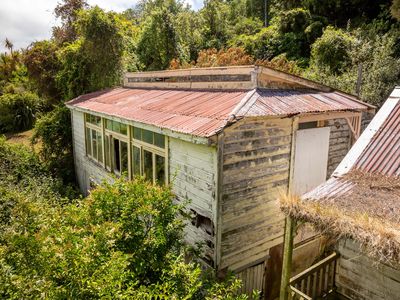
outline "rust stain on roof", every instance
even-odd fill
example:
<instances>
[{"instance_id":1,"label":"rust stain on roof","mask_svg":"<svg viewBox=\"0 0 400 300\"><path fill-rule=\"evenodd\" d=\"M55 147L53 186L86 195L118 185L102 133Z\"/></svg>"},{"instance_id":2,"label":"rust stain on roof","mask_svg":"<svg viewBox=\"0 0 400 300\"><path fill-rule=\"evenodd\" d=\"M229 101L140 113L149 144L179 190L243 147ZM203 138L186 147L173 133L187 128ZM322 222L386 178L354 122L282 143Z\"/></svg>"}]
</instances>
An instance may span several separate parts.
<instances>
[{"instance_id":1,"label":"rust stain on roof","mask_svg":"<svg viewBox=\"0 0 400 300\"><path fill-rule=\"evenodd\" d=\"M361 170L365 172L374 173L378 173L387 176L400 176L400 100L381 126L357 160L353 168Z\"/></svg>"},{"instance_id":2,"label":"rust stain on roof","mask_svg":"<svg viewBox=\"0 0 400 300\"><path fill-rule=\"evenodd\" d=\"M346 95L338 92L324 92L313 90L268 90L264 89L248 90L200 90L128 88L116 88L82 95L66 103L70 106L108 115L170 129L174 131L205 137L211 136L217 133L231 122L233 117L237 119L254 116L281 116L305 113L313 113L335 111L355 111L366 110L370 107Z\"/></svg>"}]
</instances>

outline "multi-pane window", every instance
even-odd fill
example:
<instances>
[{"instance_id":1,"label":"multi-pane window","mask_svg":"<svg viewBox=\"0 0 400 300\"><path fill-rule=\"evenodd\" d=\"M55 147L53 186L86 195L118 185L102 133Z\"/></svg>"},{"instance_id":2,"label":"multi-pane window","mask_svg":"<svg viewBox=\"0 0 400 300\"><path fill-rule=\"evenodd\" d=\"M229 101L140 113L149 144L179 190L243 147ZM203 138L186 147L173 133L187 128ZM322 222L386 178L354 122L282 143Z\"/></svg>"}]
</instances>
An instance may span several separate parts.
<instances>
[{"instance_id":1,"label":"multi-pane window","mask_svg":"<svg viewBox=\"0 0 400 300\"><path fill-rule=\"evenodd\" d=\"M116 121L105 119L105 147L106 155L105 164L107 169L119 175L125 172L128 172L128 126L125 124Z\"/></svg>"},{"instance_id":2,"label":"multi-pane window","mask_svg":"<svg viewBox=\"0 0 400 300\"><path fill-rule=\"evenodd\" d=\"M102 137L101 118L93 115L86 114L85 117L86 122L85 123L85 128L86 150L86 154L94 160L100 163L103 163L103 152Z\"/></svg>"},{"instance_id":3,"label":"multi-pane window","mask_svg":"<svg viewBox=\"0 0 400 300\"><path fill-rule=\"evenodd\" d=\"M142 175L154 183L165 184L166 180L165 144L165 136L145 129L134 127L133 130L131 159L132 163L132 170L133 176L138 175Z\"/></svg>"},{"instance_id":4,"label":"multi-pane window","mask_svg":"<svg viewBox=\"0 0 400 300\"><path fill-rule=\"evenodd\" d=\"M126 124L88 114L85 114L85 128L86 150L87 155L92 159L100 163L109 171L119 175L126 173L130 175L131 178L135 176L143 176L154 183L165 184L167 180L166 165L166 139L164 135L144 129L136 127L130 127ZM130 159L130 164L131 168L128 168Z\"/></svg>"}]
</instances>

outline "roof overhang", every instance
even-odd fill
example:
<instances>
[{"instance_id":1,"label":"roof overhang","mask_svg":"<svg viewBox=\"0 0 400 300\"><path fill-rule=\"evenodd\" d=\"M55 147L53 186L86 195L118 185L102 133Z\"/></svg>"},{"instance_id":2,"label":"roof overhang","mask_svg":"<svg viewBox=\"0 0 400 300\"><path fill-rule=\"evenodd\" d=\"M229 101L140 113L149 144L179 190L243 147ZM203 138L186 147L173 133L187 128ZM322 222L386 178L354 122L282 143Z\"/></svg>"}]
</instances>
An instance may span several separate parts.
<instances>
[{"instance_id":1,"label":"roof overhang","mask_svg":"<svg viewBox=\"0 0 400 300\"><path fill-rule=\"evenodd\" d=\"M133 126L139 127L145 129L158 133L163 134L170 137L179 139L190 143L206 145L211 146L216 144L216 141L214 137L203 137L179 132L166 128L162 128L157 126L123 118L116 116L103 113L66 104L67 107L71 110L78 111L84 113L88 113L97 116L120 122Z\"/></svg>"}]
</instances>

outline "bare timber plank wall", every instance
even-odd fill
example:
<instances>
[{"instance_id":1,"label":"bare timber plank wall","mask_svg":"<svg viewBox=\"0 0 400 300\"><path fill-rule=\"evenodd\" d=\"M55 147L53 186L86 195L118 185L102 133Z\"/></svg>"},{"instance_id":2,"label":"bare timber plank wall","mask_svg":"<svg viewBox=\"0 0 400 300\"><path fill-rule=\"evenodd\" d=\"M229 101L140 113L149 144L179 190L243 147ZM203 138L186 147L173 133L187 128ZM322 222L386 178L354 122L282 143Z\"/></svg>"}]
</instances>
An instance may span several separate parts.
<instances>
[{"instance_id":1,"label":"bare timber plank wall","mask_svg":"<svg viewBox=\"0 0 400 300\"><path fill-rule=\"evenodd\" d=\"M336 284L338 292L354 300L376 300L380 299L391 300L397 300L400 296L400 270L377 262L360 253L359 245L352 240L348 239L339 241L338 249L340 256L337 267L336 280Z\"/></svg>"},{"instance_id":2,"label":"bare timber plank wall","mask_svg":"<svg viewBox=\"0 0 400 300\"><path fill-rule=\"evenodd\" d=\"M221 269L228 267L232 270L239 269L268 255L268 249L283 242L284 218L279 209L278 196L281 190L285 191L288 185L292 119L248 119L238 122L225 130L223 161L223 173L222 200L220 204L221 222L221 259L219 267Z\"/></svg>"},{"instance_id":3,"label":"bare timber plank wall","mask_svg":"<svg viewBox=\"0 0 400 300\"><path fill-rule=\"evenodd\" d=\"M215 223L216 187L217 175L215 171L217 163L217 152L216 148L187 142L173 138L169 138L169 155L170 177L175 195L181 201L191 200L187 207L192 213L192 221L187 223L185 230L185 241L192 245L201 242L203 247L205 261L209 266L214 266L215 254L214 250L215 242Z\"/></svg>"},{"instance_id":4,"label":"bare timber plank wall","mask_svg":"<svg viewBox=\"0 0 400 300\"><path fill-rule=\"evenodd\" d=\"M351 132L347 123L346 119L335 119L329 120L327 125L331 128L330 133L329 150L328 159L327 180L339 164L343 159L349 150L351 146Z\"/></svg>"}]
</instances>

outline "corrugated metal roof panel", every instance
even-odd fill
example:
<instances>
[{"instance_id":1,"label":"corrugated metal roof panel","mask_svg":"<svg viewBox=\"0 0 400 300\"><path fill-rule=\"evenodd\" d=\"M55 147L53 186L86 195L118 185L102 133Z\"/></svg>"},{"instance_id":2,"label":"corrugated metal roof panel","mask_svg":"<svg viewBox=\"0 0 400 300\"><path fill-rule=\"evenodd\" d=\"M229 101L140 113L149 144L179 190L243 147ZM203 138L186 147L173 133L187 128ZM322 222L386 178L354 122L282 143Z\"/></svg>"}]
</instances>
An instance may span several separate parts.
<instances>
[{"instance_id":1,"label":"corrugated metal roof panel","mask_svg":"<svg viewBox=\"0 0 400 300\"><path fill-rule=\"evenodd\" d=\"M388 116L382 125L372 138L371 140L362 153L357 159L353 167L353 169L361 170L370 173L377 173L388 176L400 176L400 100Z\"/></svg>"},{"instance_id":2,"label":"corrugated metal roof panel","mask_svg":"<svg viewBox=\"0 0 400 300\"><path fill-rule=\"evenodd\" d=\"M356 101L351 97L338 92L323 92L312 90L267 90L257 89L257 97L253 105L247 112L239 112L247 116L280 115L286 115L304 113L314 113L332 111L361 110L367 109L367 106L361 103Z\"/></svg>"},{"instance_id":3,"label":"corrugated metal roof panel","mask_svg":"<svg viewBox=\"0 0 400 300\"><path fill-rule=\"evenodd\" d=\"M356 110L365 110L369 107L357 101L346 95L335 92L323 92L312 90L267 90L259 89L250 91L246 90L184 90L172 89L116 88L80 96L67 103L71 106L109 115L170 129L179 132L206 137L212 136L227 125L233 115L236 117L278 115L289 115L303 113Z\"/></svg>"}]
</instances>

